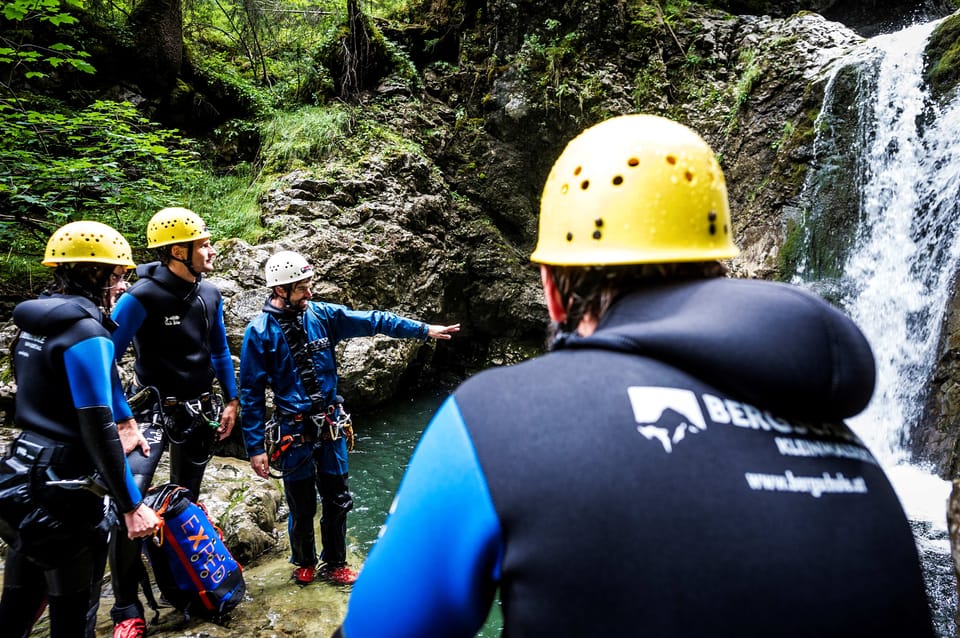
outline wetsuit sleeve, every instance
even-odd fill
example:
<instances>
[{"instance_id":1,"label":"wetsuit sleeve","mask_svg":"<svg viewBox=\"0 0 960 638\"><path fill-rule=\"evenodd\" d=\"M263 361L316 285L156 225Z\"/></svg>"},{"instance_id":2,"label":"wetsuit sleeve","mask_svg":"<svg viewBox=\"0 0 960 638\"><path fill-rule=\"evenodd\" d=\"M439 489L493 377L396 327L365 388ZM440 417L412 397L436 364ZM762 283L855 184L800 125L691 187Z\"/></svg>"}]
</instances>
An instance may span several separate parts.
<instances>
[{"instance_id":1,"label":"wetsuit sleeve","mask_svg":"<svg viewBox=\"0 0 960 638\"><path fill-rule=\"evenodd\" d=\"M128 293L120 296L112 313L111 317L118 326L111 336L114 345L115 355L118 362L123 356L146 317L146 310L140 302L133 294Z\"/></svg>"},{"instance_id":2,"label":"wetsuit sleeve","mask_svg":"<svg viewBox=\"0 0 960 638\"><path fill-rule=\"evenodd\" d=\"M111 395L111 372L114 368L114 349L112 341L104 337L94 337L79 342L64 352L64 361L73 400L77 412L81 438L121 512L125 513L134 509L142 499L126 460L110 407Z\"/></svg>"},{"instance_id":3,"label":"wetsuit sleeve","mask_svg":"<svg viewBox=\"0 0 960 638\"><path fill-rule=\"evenodd\" d=\"M399 316L393 313L379 310L367 311L354 311L342 306L330 304L333 311L331 318L331 324L337 341L350 338L380 334L395 338L415 338L424 340L428 338L429 328L428 324Z\"/></svg>"},{"instance_id":4,"label":"wetsuit sleeve","mask_svg":"<svg viewBox=\"0 0 960 638\"><path fill-rule=\"evenodd\" d=\"M474 636L487 617L498 581L502 548L499 522L476 454L455 401L451 397L439 410L420 441L401 484L380 537L375 544L352 591L341 633L348 638L454 638Z\"/></svg>"},{"instance_id":5,"label":"wetsuit sleeve","mask_svg":"<svg viewBox=\"0 0 960 638\"><path fill-rule=\"evenodd\" d=\"M240 375L240 399L242 419L241 426L246 453L250 457L265 453L264 440L265 436L264 429L266 401L265 392L269 379L266 367L266 359L264 349L264 337L249 325L245 332L241 350Z\"/></svg>"},{"instance_id":6,"label":"wetsuit sleeve","mask_svg":"<svg viewBox=\"0 0 960 638\"><path fill-rule=\"evenodd\" d=\"M116 422L122 422L132 417L133 415L125 396L122 385L116 365L112 365L111 368L112 413Z\"/></svg>"},{"instance_id":7,"label":"wetsuit sleeve","mask_svg":"<svg viewBox=\"0 0 960 638\"><path fill-rule=\"evenodd\" d=\"M222 298L218 305L217 314L217 322L210 336L211 356L211 362L225 398L228 402L238 397L236 380L234 367L229 348L223 317Z\"/></svg>"}]
</instances>

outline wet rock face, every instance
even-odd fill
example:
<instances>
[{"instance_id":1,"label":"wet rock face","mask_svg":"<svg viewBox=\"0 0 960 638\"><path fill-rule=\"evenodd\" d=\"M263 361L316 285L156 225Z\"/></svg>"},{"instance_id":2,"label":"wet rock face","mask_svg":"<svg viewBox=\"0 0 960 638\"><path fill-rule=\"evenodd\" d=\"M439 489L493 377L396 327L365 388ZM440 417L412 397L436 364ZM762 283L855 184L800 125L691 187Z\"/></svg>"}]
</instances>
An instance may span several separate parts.
<instances>
[{"instance_id":1,"label":"wet rock face","mask_svg":"<svg viewBox=\"0 0 960 638\"><path fill-rule=\"evenodd\" d=\"M281 519L281 514L285 509L285 502L277 481L262 479L255 474L247 461L229 458L214 457L206 470L201 490L201 498L211 517L224 532L224 543L241 564L248 564L256 558L277 547L281 538L280 529L286 521ZM158 477L163 475L158 471Z\"/></svg>"},{"instance_id":2,"label":"wet rock face","mask_svg":"<svg viewBox=\"0 0 960 638\"><path fill-rule=\"evenodd\" d=\"M949 15L957 9L949 0L925 0L905 3L901 0L862 0L858 2L833 2L831 7L821 12L827 19L843 23L861 35L869 37L883 33L891 33L917 22L924 22Z\"/></svg>"},{"instance_id":3,"label":"wet rock face","mask_svg":"<svg viewBox=\"0 0 960 638\"><path fill-rule=\"evenodd\" d=\"M816 12L829 20L841 23L864 37L897 31L915 22L926 21L949 15L958 8L949 0L915 0L907 3L902 0L862 0L855 2L832 0L717 0L713 5L738 15L767 15L777 18L785 18L800 12Z\"/></svg>"},{"instance_id":4,"label":"wet rock face","mask_svg":"<svg viewBox=\"0 0 960 638\"><path fill-rule=\"evenodd\" d=\"M960 590L960 479L954 479L952 483L952 489L948 503L947 521L955 576L958 583L958 590ZM956 617L957 626L960 627L960 611L958 611Z\"/></svg>"}]
</instances>

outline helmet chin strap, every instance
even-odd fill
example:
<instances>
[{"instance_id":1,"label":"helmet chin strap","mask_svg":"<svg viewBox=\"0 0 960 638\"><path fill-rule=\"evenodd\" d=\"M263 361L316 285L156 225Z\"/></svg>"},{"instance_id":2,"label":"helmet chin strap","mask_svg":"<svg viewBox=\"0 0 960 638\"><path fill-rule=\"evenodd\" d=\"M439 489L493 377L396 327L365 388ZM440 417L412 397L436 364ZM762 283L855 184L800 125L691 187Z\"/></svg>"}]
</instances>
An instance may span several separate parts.
<instances>
[{"instance_id":1,"label":"helmet chin strap","mask_svg":"<svg viewBox=\"0 0 960 638\"><path fill-rule=\"evenodd\" d=\"M284 311L294 314L302 312L301 308L293 306L289 301L293 291L293 283L289 283L278 286L286 291L286 296L277 295L283 300L284 307Z\"/></svg>"},{"instance_id":2,"label":"helmet chin strap","mask_svg":"<svg viewBox=\"0 0 960 638\"><path fill-rule=\"evenodd\" d=\"M188 247L189 245L187 258L183 259L178 258L173 254L172 249L169 255L172 260L179 262L185 266L190 274L196 278L197 282L203 277L203 273L200 273L195 270L192 263L192 258L194 254L194 242L188 242Z\"/></svg>"}]
</instances>

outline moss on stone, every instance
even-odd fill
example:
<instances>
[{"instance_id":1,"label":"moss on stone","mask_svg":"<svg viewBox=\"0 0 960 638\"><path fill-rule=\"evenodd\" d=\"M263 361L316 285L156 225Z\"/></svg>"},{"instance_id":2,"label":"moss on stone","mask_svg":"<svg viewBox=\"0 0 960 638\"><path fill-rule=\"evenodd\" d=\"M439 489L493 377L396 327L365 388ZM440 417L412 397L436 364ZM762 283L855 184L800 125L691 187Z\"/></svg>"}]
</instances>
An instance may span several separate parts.
<instances>
[{"instance_id":1,"label":"moss on stone","mask_svg":"<svg viewBox=\"0 0 960 638\"><path fill-rule=\"evenodd\" d=\"M940 98L953 91L960 79L960 16L955 15L946 19L930 36L925 53L925 76L932 94L936 97Z\"/></svg>"}]
</instances>

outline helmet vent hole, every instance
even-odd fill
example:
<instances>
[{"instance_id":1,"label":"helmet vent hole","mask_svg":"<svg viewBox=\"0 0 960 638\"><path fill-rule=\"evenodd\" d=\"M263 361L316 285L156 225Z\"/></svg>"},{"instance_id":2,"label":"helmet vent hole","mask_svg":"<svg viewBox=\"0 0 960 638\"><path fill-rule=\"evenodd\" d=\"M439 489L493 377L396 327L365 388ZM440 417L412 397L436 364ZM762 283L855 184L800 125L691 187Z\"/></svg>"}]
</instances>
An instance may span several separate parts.
<instances>
[{"instance_id":1,"label":"helmet vent hole","mask_svg":"<svg viewBox=\"0 0 960 638\"><path fill-rule=\"evenodd\" d=\"M677 159L676 157L672 155L668 155L666 158L667 163L671 165L676 165L677 163Z\"/></svg>"},{"instance_id":2,"label":"helmet vent hole","mask_svg":"<svg viewBox=\"0 0 960 638\"><path fill-rule=\"evenodd\" d=\"M623 185L624 179L621 175L617 175L613 178L612 183L615 186Z\"/></svg>"},{"instance_id":3,"label":"helmet vent hole","mask_svg":"<svg viewBox=\"0 0 960 638\"><path fill-rule=\"evenodd\" d=\"M716 225L712 223L709 226L709 234L711 235L715 235L716 233Z\"/></svg>"},{"instance_id":4,"label":"helmet vent hole","mask_svg":"<svg viewBox=\"0 0 960 638\"><path fill-rule=\"evenodd\" d=\"M573 172L574 176L578 176L581 174L582 170L582 166L577 166L574 170Z\"/></svg>"},{"instance_id":5,"label":"helmet vent hole","mask_svg":"<svg viewBox=\"0 0 960 638\"><path fill-rule=\"evenodd\" d=\"M570 232L569 231L566 235L566 239L569 243L570 242L573 240L573 234Z\"/></svg>"},{"instance_id":6,"label":"helmet vent hole","mask_svg":"<svg viewBox=\"0 0 960 638\"><path fill-rule=\"evenodd\" d=\"M694 178L694 176L692 172L688 170L688 171L685 172L685 178L687 182L693 182Z\"/></svg>"},{"instance_id":7,"label":"helmet vent hole","mask_svg":"<svg viewBox=\"0 0 960 638\"><path fill-rule=\"evenodd\" d=\"M604 222L602 218L599 218L595 219L594 223L597 228L602 228L604 224Z\"/></svg>"},{"instance_id":8,"label":"helmet vent hole","mask_svg":"<svg viewBox=\"0 0 960 638\"><path fill-rule=\"evenodd\" d=\"M569 190L569 185L565 183L565 184L562 185L560 190L562 195L563 194L567 194Z\"/></svg>"},{"instance_id":9,"label":"helmet vent hole","mask_svg":"<svg viewBox=\"0 0 960 638\"><path fill-rule=\"evenodd\" d=\"M583 180L580 185L581 190L585 191L589 189L590 185L590 181L588 180Z\"/></svg>"},{"instance_id":10,"label":"helmet vent hole","mask_svg":"<svg viewBox=\"0 0 960 638\"><path fill-rule=\"evenodd\" d=\"M631 167L635 167L639 165L639 159L634 157L632 157L627 160L627 165Z\"/></svg>"},{"instance_id":11,"label":"helmet vent hole","mask_svg":"<svg viewBox=\"0 0 960 638\"><path fill-rule=\"evenodd\" d=\"M602 235L601 231L597 230L592 234L593 239L597 240L601 239Z\"/></svg>"}]
</instances>

